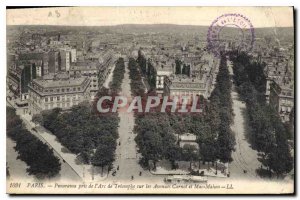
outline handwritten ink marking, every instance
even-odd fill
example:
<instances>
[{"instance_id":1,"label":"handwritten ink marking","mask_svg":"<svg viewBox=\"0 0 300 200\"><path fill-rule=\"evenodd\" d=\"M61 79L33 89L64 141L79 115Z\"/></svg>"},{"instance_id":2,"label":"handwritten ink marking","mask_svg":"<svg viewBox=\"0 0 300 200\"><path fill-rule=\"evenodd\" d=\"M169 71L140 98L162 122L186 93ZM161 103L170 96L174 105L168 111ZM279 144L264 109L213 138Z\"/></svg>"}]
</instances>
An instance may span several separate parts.
<instances>
[{"instance_id":1,"label":"handwritten ink marking","mask_svg":"<svg viewBox=\"0 0 300 200\"><path fill-rule=\"evenodd\" d=\"M57 10L55 10L53 14L51 10L48 14L48 17L54 17L59 18L61 15L59 11Z\"/></svg>"}]
</instances>

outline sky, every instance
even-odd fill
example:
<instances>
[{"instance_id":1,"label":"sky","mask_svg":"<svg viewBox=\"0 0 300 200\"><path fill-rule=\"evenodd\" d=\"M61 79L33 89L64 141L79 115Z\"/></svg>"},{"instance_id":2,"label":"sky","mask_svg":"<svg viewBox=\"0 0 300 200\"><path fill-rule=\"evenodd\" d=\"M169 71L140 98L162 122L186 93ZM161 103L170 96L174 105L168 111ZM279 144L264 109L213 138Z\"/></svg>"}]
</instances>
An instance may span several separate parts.
<instances>
[{"instance_id":1,"label":"sky","mask_svg":"<svg viewBox=\"0 0 300 200\"><path fill-rule=\"evenodd\" d=\"M11 9L7 10L7 25L58 25L81 26L107 26L123 24L168 24L191 25L199 25L208 26L219 16L229 13L238 13L248 17L255 28L266 27L293 27L293 7L61 7L59 8Z\"/></svg>"}]
</instances>

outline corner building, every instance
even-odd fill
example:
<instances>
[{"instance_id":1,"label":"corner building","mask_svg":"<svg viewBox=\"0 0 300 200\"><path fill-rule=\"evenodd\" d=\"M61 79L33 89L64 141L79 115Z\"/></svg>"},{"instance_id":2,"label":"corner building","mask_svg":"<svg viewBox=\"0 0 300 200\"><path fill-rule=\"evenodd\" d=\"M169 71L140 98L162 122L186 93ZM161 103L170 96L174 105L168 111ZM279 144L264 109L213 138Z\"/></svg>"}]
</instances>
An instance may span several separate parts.
<instances>
[{"instance_id":1,"label":"corner building","mask_svg":"<svg viewBox=\"0 0 300 200\"><path fill-rule=\"evenodd\" d=\"M73 78L65 77L67 78L41 79L36 79L32 80L28 86L29 90L29 98L28 102L29 110L29 114L33 115L39 113L44 110L49 110L55 108L61 108L64 110L68 110L73 106L78 104L84 101L90 100L90 91L89 87L90 83L90 79L87 77Z\"/></svg>"}]
</instances>

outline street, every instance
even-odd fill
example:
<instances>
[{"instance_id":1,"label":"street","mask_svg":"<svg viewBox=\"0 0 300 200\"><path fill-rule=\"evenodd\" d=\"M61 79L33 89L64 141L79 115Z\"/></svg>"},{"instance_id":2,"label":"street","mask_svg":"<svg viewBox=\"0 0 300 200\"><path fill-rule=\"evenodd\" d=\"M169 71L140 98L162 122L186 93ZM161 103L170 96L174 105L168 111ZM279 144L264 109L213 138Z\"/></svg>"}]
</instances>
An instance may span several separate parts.
<instances>
[{"instance_id":1,"label":"street","mask_svg":"<svg viewBox=\"0 0 300 200\"><path fill-rule=\"evenodd\" d=\"M30 116L26 114L22 114L22 110L17 109L17 113L24 122L27 129L42 141L49 145L49 147L53 148L55 155L60 158L62 164L62 168L60 173L64 179L70 180L103 181L103 180L124 181L140 181L146 178L149 183L149 178L156 182L161 182L164 176L151 174L148 170L144 170L139 164L139 156L136 143L134 139L136 135L133 133L134 123L134 113L128 113L124 110L119 110L120 123L118 128L119 136L115 157L114 168L109 174L105 173L101 176L95 173L97 170L90 165L83 165L76 162L76 155L63 150L65 149L58 141L56 136L41 127L37 128L37 131L32 131L32 128L36 126L30 120ZM254 171L260 167L260 163L257 159L257 152L251 148L249 143L247 142L245 134L245 120L244 118L245 104L240 101L237 93L233 85L231 93L233 103L234 119L234 123L231 128L235 134L236 140L236 151L232 153L233 162L229 164L230 177L234 179L255 179L259 178ZM9 139L7 139L8 163L9 166L21 166L16 170L12 168L12 178L15 174L29 178L34 178L26 174L26 164L19 160L13 161L17 156L13 149L14 143ZM128 63L125 61L125 72L123 82L122 81L120 96L131 97L130 80L129 76ZM111 80L114 67L103 85L108 87ZM233 75L231 64L228 62L230 74ZM116 171L113 177L112 173L113 171ZM54 178L56 180L60 178L59 176ZM14 162L18 164L10 164Z\"/></svg>"},{"instance_id":2,"label":"street","mask_svg":"<svg viewBox=\"0 0 300 200\"><path fill-rule=\"evenodd\" d=\"M231 97L233 102L232 107L233 105L234 119L234 123L231 128L235 135L236 143L235 150L232 154L233 161L229 165L230 177L234 179L260 179L255 170L259 168L261 165L257 158L258 158L257 151L252 149L246 138L246 129L245 125L246 121L245 122L246 112L245 114L246 108L246 104L241 101L233 83L231 93ZM228 60L227 64L229 67L229 73L233 76L232 65Z\"/></svg>"},{"instance_id":3,"label":"street","mask_svg":"<svg viewBox=\"0 0 300 200\"><path fill-rule=\"evenodd\" d=\"M119 138L117 142L116 157L114 164L114 170L116 170L116 174L114 177L110 172L108 179L122 182L135 181L147 180L148 183L150 178L154 181L161 181L164 179L160 176L156 176L151 174L148 170L144 170L139 164L139 155L137 151L137 147L136 143L134 139L136 135L133 133L134 123L135 125L134 118L134 113L128 113L120 109L118 113L120 118L120 122L118 131L119 133ZM123 81L122 86L121 85L122 90L119 94L126 97L131 96L130 83L128 65L128 63L125 63L125 73ZM119 170L116 169L119 168Z\"/></svg>"},{"instance_id":4,"label":"street","mask_svg":"<svg viewBox=\"0 0 300 200\"><path fill-rule=\"evenodd\" d=\"M245 134L245 122L244 115L247 113L242 113L246 111L245 103L241 102L235 89L231 94L233 101L233 110L235 115L234 118L234 123L231 128L235 135L236 143L235 150L232 154L233 161L230 163L229 168L232 177L241 178L255 178L255 179L259 178L255 170L259 168L261 165L257 158L257 151L252 149L250 145L247 141ZM245 169L246 173L243 173Z\"/></svg>"}]
</instances>

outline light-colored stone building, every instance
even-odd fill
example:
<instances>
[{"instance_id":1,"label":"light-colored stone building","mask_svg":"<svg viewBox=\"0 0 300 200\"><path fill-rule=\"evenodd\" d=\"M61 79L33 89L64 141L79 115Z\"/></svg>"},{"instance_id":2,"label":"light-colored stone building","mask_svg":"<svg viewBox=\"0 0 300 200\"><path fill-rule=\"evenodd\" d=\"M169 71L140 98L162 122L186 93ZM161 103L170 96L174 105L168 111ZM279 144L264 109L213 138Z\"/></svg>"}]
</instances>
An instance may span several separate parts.
<instances>
[{"instance_id":1,"label":"light-colored stone building","mask_svg":"<svg viewBox=\"0 0 300 200\"><path fill-rule=\"evenodd\" d=\"M87 77L91 80L90 83L89 87L90 87L91 98L94 98L99 90L98 75L98 68L95 62L83 61L79 61L70 67L70 76L73 77L78 77L83 76Z\"/></svg>"},{"instance_id":2,"label":"light-colored stone building","mask_svg":"<svg viewBox=\"0 0 300 200\"><path fill-rule=\"evenodd\" d=\"M49 110L57 107L65 110L70 109L73 105L77 105L83 101L90 100L90 88L89 90L90 83L90 79L87 77L70 78L67 76L62 77L45 77L42 79L36 79L32 80L28 86L29 90L29 97L28 102L29 110L29 114L35 114L39 113L44 110Z\"/></svg>"},{"instance_id":3,"label":"light-colored stone building","mask_svg":"<svg viewBox=\"0 0 300 200\"><path fill-rule=\"evenodd\" d=\"M282 121L285 122L289 121L290 119L289 117L293 107L294 107L294 90L291 84L281 84L281 86L274 81L272 81L272 83L270 85L270 94L269 101L270 105L274 107L279 114L281 118Z\"/></svg>"}]
</instances>

